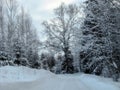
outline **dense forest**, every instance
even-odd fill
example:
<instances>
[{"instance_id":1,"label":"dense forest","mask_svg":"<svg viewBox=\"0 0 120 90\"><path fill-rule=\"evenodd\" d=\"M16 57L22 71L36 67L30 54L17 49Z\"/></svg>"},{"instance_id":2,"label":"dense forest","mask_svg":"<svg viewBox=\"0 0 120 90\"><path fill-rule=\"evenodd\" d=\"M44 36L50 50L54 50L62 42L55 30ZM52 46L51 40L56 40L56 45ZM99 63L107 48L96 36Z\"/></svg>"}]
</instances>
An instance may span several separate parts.
<instances>
[{"instance_id":1,"label":"dense forest","mask_svg":"<svg viewBox=\"0 0 120 90\"><path fill-rule=\"evenodd\" d=\"M81 3L77 4L66 5L63 3L57 8L54 11L54 16L50 20L44 21L40 26L43 27L47 39L45 41L41 41L34 25L31 16L24 9L24 8L19 5L16 0L0 0L0 67L8 65L13 66L26 66L32 68L49 70L57 74L62 74L67 73L71 74L81 72L89 74L93 74L101 76L113 78L116 82L120 76L120 0L86 0L82 5Z\"/></svg>"}]
</instances>

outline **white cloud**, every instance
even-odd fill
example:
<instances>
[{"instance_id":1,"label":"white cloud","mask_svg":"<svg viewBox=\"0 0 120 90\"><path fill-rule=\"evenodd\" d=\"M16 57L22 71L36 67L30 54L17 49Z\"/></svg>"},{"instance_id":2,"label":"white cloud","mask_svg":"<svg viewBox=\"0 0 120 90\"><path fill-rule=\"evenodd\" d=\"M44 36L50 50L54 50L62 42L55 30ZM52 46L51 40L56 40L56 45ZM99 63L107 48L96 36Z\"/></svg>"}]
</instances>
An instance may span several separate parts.
<instances>
[{"instance_id":1,"label":"white cloud","mask_svg":"<svg viewBox=\"0 0 120 90\"><path fill-rule=\"evenodd\" d=\"M37 19L37 21L41 19L43 20L46 19L44 18L49 19L50 16L52 16L52 10L56 8L63 2L66 4L68 4L79 1L80 0L18 0L29 12L33 18L34 20L35 18L35 22Z\"/></svg>"},{"instance_id":2,"label":"white cloud","mask_svg":"<svg viewBox=\"0 0 120 90\"><path fill-rule=\"evenodd\" d=\"M45 10L52 10L58 7L62 2L66 4L69 4L75 2L77 0L45 0L44 5L42 8Z\"/></svg>"},{"instance_id":3,"label":"white cloud","mask_svg":"<svg viewBox=\"0 0 120 90\"><path fill-rule=\"evenodd\" d=\"M33 22L35 25L37 29L39 34L41 33L41 29L40 25L43 20L47 20L51 18L53 15L53 9L58 8L56 7L60 7L59 6L62 2L68 5L69 4L74 3L79 1L81 0L16 0L18 1L24 6L27 11L28 9L28 11L32 17L33 18Z\"/></svg>"}]
</instances>

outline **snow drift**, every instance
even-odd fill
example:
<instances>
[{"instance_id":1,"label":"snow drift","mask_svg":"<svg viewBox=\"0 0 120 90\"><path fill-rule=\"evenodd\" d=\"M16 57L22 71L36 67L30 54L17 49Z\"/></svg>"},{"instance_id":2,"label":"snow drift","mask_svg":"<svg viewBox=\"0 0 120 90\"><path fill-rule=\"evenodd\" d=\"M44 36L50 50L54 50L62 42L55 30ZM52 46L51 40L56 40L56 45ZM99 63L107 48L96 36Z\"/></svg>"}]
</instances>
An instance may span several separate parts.
<instances>
[{"instance_id":1,"label":"snow drift","mask_svg":"<svg viewBox=\"0 0 120 90\"><path fill-rule=\"evenodd\" d=\"M70 75L56 75L48 71L44 70L40 70L32 69L25 67L13 67L8 66L0 68L0 90L120 90L120 83L114 82L112 80L95 76L93 75L78 74Z\"/></svg>"}]
</instances>

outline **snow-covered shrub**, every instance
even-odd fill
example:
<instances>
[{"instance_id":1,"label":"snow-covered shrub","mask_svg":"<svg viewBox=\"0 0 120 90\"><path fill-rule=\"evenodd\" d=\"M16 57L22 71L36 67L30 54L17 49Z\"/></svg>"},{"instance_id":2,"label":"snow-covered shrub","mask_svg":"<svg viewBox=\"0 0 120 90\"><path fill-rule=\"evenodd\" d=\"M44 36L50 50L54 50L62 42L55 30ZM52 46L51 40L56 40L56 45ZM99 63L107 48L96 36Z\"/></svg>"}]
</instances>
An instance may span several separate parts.
<instances>
[{"instance_id":1,"label":"snow-covered shrub","mask_svg":"<svg viewBox=\"0 0 120 90\"><path fill-rule=\"evenodd\" d=\"M21 58L20 60L20 64L23 66L29 66L29 62L28 62L27 58Z\"/></svg>"},{"instance_id":2,"label":"snow-covered shrub","mask_svg":"<svg viewBox=\"0 0 120 90\"><path fill-rule=\"evenodd\" d=\"M14 60L14 64L19 66L20 64L20 60L16 59Z\"/></svg>"},{"instance_id":3,"label":"snow-covered shrub","mask_svg":"<svg viewBox=\"0 0 120 90\"><path fill-rule=\"evenodd\" d=\"M120 79L119 73L120 75L119 71L114 71L114 75L113 73L112 77L114 81L118 81L119 77Z\"/></svg>"},{"instance_id":4,"label":"snow-covered shrub","mask_svg":"<svg viewBox=\"0 0 120 90\"><path fill-rule=\"evenodd\" d=\"M54 56L49 53L43 52L41 55L41 59L40 60L41 64L41 68L48 70L53 71L53 67L55 66L55 61Z\"/></svg>"},{"instance_id":5,"label":"snow-covered shrub","mask_svg":"<svg viewBox=\"0 0 120 90\"><path fill-rule=\"evenodd\" d=\"M12 65L13 66L14 65L13 62L12 58L6 53L7 52L2 51L0 53L0 66Z\"/></svg>"},{"instance_id":6,"label":"snow-covered shrub","mask_svg":"<svg viewBox=\"0 0 120 90\"><path fill-rule=\"evenodd\" d=\"M34 64L33 63L31 67L33 68L40 69L41 67L41 63L38 61L37 60Z\"/></svg>"}]
</instances>

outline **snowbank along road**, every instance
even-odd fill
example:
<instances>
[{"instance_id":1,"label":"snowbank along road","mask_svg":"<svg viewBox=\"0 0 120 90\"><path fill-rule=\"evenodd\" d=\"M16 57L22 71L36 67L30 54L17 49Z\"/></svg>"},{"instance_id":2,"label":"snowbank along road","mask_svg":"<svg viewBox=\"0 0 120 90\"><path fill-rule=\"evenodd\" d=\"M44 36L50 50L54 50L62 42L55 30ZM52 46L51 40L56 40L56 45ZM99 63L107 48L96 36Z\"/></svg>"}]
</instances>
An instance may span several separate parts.
<instances>
[{"instance_id":1,"label":"snowbank along road","mask_svg":"<svg viewBox=\"0 0 120 90\"><path fill-rule=\"evenodd\" d=\"M120 90L120 82L114 82L110 79L106 79L106 78L99 77L92 75L79 74L67 75L56 75L48 71L42 70L37 70L24 67L14 67L6 66L8 67L4 67L0 68L0 90Z\"/></svg>"}]
</instances>

